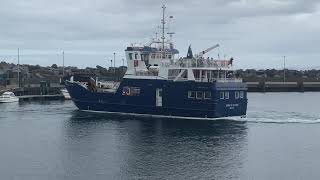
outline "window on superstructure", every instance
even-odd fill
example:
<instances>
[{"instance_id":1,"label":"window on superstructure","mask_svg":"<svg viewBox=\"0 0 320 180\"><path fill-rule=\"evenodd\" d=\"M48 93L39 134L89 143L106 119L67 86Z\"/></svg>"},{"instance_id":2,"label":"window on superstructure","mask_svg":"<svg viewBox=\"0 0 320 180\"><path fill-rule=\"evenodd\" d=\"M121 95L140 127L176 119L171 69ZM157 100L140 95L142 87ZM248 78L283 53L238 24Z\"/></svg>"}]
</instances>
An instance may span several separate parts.
<instances>
[{"instance_id":1,"label":"window on superstructure","mask_svg":"<svg viewBox=\"0 0 320 180\"><path fill-rule=\"evenodd\" d=\"M135 57L136 61L138 58L138 54L136 52Z\"/></svg>"},{"instance_id":2,"label":"window on superstructure","mask_svg":"<svg viewBox=\"0 0 320 180\"><path fill-rule=\"evenodd\" d=\"M240 98L243 99L244 97L244 91L240 91Z\"/></svg>"},{"instance_id":3,"label":"window on superstructure","mask_svg":"<svg viewBox=\"0 0 320 180\"><path fill-rule=\"evenodd\" d=\"M169 54L168 57L170 60L172 57L172 55Z\"/></svg>"},{"instance_id":4,"label":"window on superstructure","mask_svg":"<svg viewBox=\"0 0 320 180\"><path fill-rule=\"evenodd\" d=\"M229 99L229 92L225 92L225 99Z\"/></svg>"},{"instance_id":5,"label":"window on superstructure","mask_svg":"<svg viewBox=\"0 0 320 180\"><path fill-rule=\"evenodd\" d=\"M193 99L195 98L195 93L196 95L195 91L188 91L188 98Z\"/></svg>"},{"instance_id":6,"label":"window on superstructure","mask_svg":"<svg viewBox=\"0 0 320 180\"><path fill-rule=\"evenodd\" d=\"M235 99L239 99L240 95L239 96L239 91L235 91Z\"/></svg>"},{"instance_id":7,"label":"window on superstructure","mask_svg":"<svg viewBox=\"0 0 320 180\"><path fill-rule=\"evenodd\" d=\"M211 99L211 92L210 91L206 91L205 93L204 91L204 99Z\"/></svg>"},{"instance_id":8,"label":"window on superstructure","mask_svg":"<svg viewBox=\"0 0 320 180\"><path fill-rule=\"evenodd\" d=\"M133 58L132 53L129 53L129 59L132 60Z\"/></svg>"},{"instance_id":9,"label":"window on superstructure","mask_svg":"<svg viewBox=\"0 0 320 180\"><path fill-rule=\"evenodd\" d=\"M203 92L201 91L197 91L196 94L196 99L203 99Z\"/></svg>"},{"instance_id":10,"label":"window on superstructure","mask_svg":"<svg viewBox=\"0 0 320 180\"><path fill-rule=\"evenodd\" d=\"M151 57L153 59L155 59L156 55L154 54L152 54Z\"/></svg>"},{"instance_id":11,"label":"window on superstructure","mask_svg":"<svg viewBox=\"0 0 320 180\"><path fill-rule=\"evenodd\" d=\"M220 99L224 99L225 92L224 94L224 92L220 92Z\"/></svg>"}]
</instances>

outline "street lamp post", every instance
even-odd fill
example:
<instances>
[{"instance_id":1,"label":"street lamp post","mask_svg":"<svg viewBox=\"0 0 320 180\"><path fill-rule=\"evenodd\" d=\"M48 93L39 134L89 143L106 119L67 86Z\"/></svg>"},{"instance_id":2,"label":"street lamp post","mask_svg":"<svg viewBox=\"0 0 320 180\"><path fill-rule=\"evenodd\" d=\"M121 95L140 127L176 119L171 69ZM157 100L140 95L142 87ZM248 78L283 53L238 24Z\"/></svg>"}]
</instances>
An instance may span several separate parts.
<instances>
[{"instance_id":1,"label":"street lamp post","mask_svg":"<svg viewBox=\"0 0 320 180\"><path fill-rule=\"evenodd\" d=\"M286 71L285 73L286 63L286 56L284 56L283 63L284 68L283 69L283 81L285 84L286 80L286 73L285 75Z\"/></svg>"},{"instance_id":2,"label":"street lamp post","mask_svg":"<svg viewBox=\"0 0 320 180\"><path fill-rule=\"evenodd\" d=\"M64 50L62 53L62 66L63 64L62 72L64 78L65 65L64 67L65 60L64 57Z\"/></svg>"},{"instance_id":3,"label":"street lamp post","mask_svg":"<svg viewBox=\"0 0 320 180\"><path fill-rule=\"evenodd\" d=\"M116 80L116 67L115 69L116 65L115 60L115 53L116 55L115 51L113 54L114 56L113 60L114 58L114 80Z\"/></svg>"},{"instance_id":4,"label":"street lamp post","mask_svg":"<svg viewBox=\"0 0 320 180\"><path fill-rule=\"evenodd\" d=\"M114 68L116 66L115 63L115 53L113 53L114 57Z\"/></svg>"},{"instance_id":5,"label":"street lamp post","mask_svg":"<svg viewBox=\"0 0 320 180\"><path fill-rule=\"evenodd\" d=\"M20 88L20 56L19 47L18 49L18 57L17 55L18 59L18 88Z\"/></svg>"}]
</instances>

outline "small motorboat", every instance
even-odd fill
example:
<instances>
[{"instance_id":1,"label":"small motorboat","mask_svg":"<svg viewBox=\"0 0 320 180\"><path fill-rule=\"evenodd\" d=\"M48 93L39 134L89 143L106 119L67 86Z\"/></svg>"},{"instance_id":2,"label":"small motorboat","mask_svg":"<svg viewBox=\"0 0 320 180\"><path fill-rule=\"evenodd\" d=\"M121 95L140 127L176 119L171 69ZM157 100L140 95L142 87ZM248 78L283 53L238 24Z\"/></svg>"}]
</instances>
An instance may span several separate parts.
<instances>
[{"instance_id":1,"label":"small motorboat","mask_svg":"<svg viewBox=\"0 0 320 180\"><path fill-rule=\"evenodd\" d=\"M3 96L0 96L0 103L5 103L14 102L18 102L19 100L19 98L15 96L16 95L12 92L5 92L1 95Z\"/></svg>"}]
</instances>

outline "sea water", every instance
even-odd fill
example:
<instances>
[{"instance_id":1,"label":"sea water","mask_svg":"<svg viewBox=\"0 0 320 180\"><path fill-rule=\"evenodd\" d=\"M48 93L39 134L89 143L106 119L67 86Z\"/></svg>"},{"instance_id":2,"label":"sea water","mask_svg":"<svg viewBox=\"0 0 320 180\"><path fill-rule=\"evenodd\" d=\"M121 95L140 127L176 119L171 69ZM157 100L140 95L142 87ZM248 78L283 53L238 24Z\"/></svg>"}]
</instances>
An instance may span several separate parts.
<instances>
[{"instance_id":1,"label":"sea water","mask_svg":"<svg viewBox=\"0 0 320 180\"><path fill-rule=\"evenodd\" d=\"M248 118L227 118L213 121L199 120L164 119L89 113L78 111L71 101L33 101L16 103L0 104L0 179L72 179L76 180L99 179L263 179L320 179L320 155L320 114L319 107L320 93L249 93Z\"/></svg>"}]
</instances>

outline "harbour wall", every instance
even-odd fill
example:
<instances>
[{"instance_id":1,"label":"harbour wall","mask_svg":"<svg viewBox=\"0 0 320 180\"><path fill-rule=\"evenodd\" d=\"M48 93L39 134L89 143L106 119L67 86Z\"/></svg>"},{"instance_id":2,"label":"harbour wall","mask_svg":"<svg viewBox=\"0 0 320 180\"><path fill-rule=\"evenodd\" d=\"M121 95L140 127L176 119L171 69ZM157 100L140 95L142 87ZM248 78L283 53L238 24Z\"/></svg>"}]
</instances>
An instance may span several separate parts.
<instances>
[{"instance_id":1,"label":"harbour wall","mask_svg":"<svg viewBox=\"0 0 320 180\"><path fill-rule=\"evenodd\" d=\"M320 92L320 82L245 82L247 83L248 91L251 92Z\"/></svg>"},{"instance_id":2,"label":"harbour wall","mask_svg":"<svg viewBox=\"0 0 320 180\"><path fill-rule=\"evenodd\" d=\"M248 92L320 92L320 82L247 82ZM50 84L31 84L27 86L18 88L17 86L5 86L7 87L0 86L0 93L2 93L6 91L10 91L14 92L17 96L32 95L51 95L60 94L60 89L64 88L64 85L52 83Z\"/></svg>"}]
</instances>

